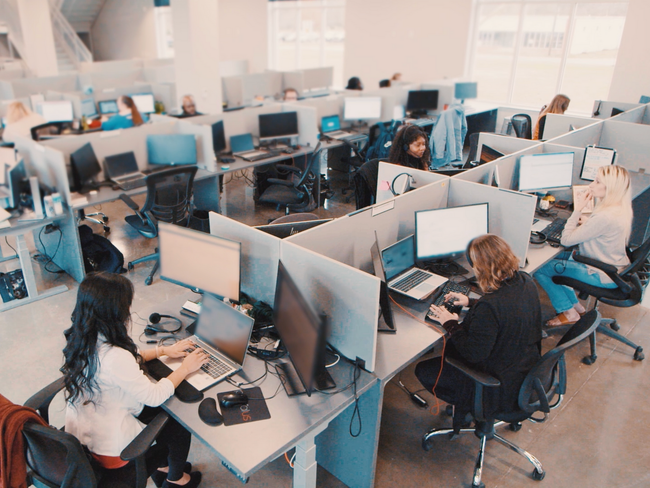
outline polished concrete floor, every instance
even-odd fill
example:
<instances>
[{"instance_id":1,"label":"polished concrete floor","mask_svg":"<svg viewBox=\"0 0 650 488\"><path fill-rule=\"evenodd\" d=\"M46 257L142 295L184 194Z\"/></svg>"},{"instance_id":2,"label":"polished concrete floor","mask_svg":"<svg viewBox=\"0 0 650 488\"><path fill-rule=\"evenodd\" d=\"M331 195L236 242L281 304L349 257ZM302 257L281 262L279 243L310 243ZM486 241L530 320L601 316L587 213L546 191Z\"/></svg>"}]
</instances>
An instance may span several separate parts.
<instances>
[{"instance_id":1,"label":"polished concrete floor","mask_svg":"<svg viewBox=\"0 0 650 488\"><path fill-rule=\"evenodd\" d=\"M552 411L548 421L541 424L526 422L520 432L505 431L503 435L538 457L546 469L546 478L540 482L531 480L532 467L527 461L498 444L488 443L483 480L488 487L650 487L650 427L645 423L650 414L648 395L650 384L647 362L633 361L631 349L599 336L598 361L588 367L579 361L587 353L588 345L582 344L568 352L568 391L560 407ZM425 486L458 487L469 485L479 440L472 435L450 441L445 438L436 440L430 452L421 449L421 436L428 429L449 424L451 420L443 414L416 408L394 380L386 386L375 485L379 487L420 487ZM45 288L63 283L70 287L68 292L0 314L0 392L15 403L22 403L32 394L57 377L62 358L63 330L69 326L69 317L75 302L76 285L66 274L50 274L35 263L39 286ZM262 224L281 214L274 209L253 206L252 188L242 176L226 183L223 199L226 215L249 224ZM124 254L127 261L152 252L155 242L143 238L123 223L123 219L130 211L121 201L100 208L111 217L110 239ZM203 444L195 439L189 459L204 473L204 487L240 487L240 483ZM650 348L650 313L646 308L617 309L601 306L602 315L618 318L623 334ZM286 487L291 485L291 469L282 457L252 475L248 485L252 487ZM157 278L150 288L142 283L152 264L143 264L127 275L135 283L134 320L140 324L144 317L138 315L138 296L173 294L173 286ZM322 216L342 216L353 209L353 203L346 203L339 190L347 181L339 175L333 175L332 182L337 194L315 212ZM344 485L323 469L318 470L318 487L339 487ZM401 379L412 391L419 388L411 365L400 374ZM53 423L61 425L62 403L60 399L54 406ZM0 265L1 272L13 269L18 265L16 260ZM12 252L4 241L0 243L4 256ZM556 339L552 336L544 342L546 348L551 348ZM263 442L263 439L241 439L242 443ZM435 402L432 395L422 392L432 406ZM89 224L99 233L101 226ZM546 303L545 312L549 316L551 311Z\"/></svg>"}]
</instances>

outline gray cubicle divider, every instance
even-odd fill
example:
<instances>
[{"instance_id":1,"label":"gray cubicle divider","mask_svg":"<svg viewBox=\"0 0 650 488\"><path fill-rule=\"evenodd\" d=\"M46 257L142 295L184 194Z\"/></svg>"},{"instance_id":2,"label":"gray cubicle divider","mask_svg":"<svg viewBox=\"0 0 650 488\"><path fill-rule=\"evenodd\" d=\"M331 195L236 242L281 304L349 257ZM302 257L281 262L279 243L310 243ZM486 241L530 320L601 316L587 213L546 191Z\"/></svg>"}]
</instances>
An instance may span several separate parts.
<instances>
[{"instance_id":1,"label":"gray cubicle divider","mask_svg":"<svg viewBox=\"0 0 650 488\"><path fill-rule=\"evenodd\" d=\"M506 136L494 133L484 132L480 132L477 147L477 160L481 153L482 146L486 145L506 155L524 150L541 143L541 141Z\"/></svg>"},{"instance_id":2,"label":"gray cubicle divider","mask_svg":"<svg viewBox=\"0 0 650 488\"><path fill-rule=\"evenodd\" d=\"M624 122L619 122L613 119L604 122L601 136L598 145L602 147L614 148L617 152L615 163L624 167L629 170L636 171L642 170L646 172L650 172L650 165L648 153L648 141L650 141L650 126L643 124L639 124Z\"/></svg>"},{"instance_id":3,"label":"gray cubicle divider","mask_svg":"<svg viewBox=\"0 0 650 488\"><path fill-rule=\"evenodd\" d=\"M241 74L236 76L226 76L222 77L222 94L223 102L227 104L230 107L239 107L244 106L243 95L243 85L241 79Z\"/></svg>"},{"instance_id":4,"label":"gray cubicle divider","mask_svg":"<svg viewBox=\"0 0 650 488\"><path fill-rule=\"evenodd\" d=\"M557 137L552 140L553 143L576 147L585 147L588 145L599 145L599 143L604 122L600 120L600 123L593 124Z\"/></svg>"},{"instance_id":5,"label":"gray cubicle divider","mask_svg":"<svg viewBox=\"0 0 650 488\"><path fill-rule=\"evenodd\" d=\"M448 80L436 80L438 81L426 82L421 84L421 90L438 90L438 111L442 111L445 105L451 105L454 100L454 83Z\"/></svg>"},{"instance_id":6,"label":"gray cubicle divider","mask_svg":"<svg viewBox=\"0 0 650 488\"><path fill-rule=\"evenodd\" d=\"M214 158L214 152L211 127L204 125L191 124L188 120L184 119L176 120L172 119L173 124L175 121L176 132L183 134L191 134L195 136L197 148L197 165L201 168L214 172L216 169L216 162Z\"/></svg>"},{"instance_id":7,"label":"gray cubicle divider","mask_svg":"<svg viewBox=\"0 0 650 488\"><path fill-rule=\"evenodd\" d=\"M12 101L15 97L11 80L0 80L0 100L7 101Z\"/></svg>"},{"instance_id":8,"label":"gray cubicle divider","mask_svg":"<svg viewBox=\"0 0 650 488\"><path fill-rule=\"evenodd\" d=\"M262 300L272 306L274 302L278 262L280 258L280 245L281 239L214 212L209 213L211 234L238 242L242 244L241 269L241 291L258 300Z\"/></svg>"},{"instance_id":9,"label":"gray cubicle divider","mask_svg":"<svg viewBox=\"0 0 650 488\"><path fill-rule=\"evenodd\" d=\"M307 145L316 146L318 142L319 134L317 115L317 110L313 107L306 106L298 104L282 104L282 112L297 112L299 137L298 135L298 143L302 145Z\"/></svg>"},{"instance_id":10,"label":"gray cubicle divider","mask_svg":"<svg viewBox=\"0 0 650 488\"><path fill-rule=\"evenodd\" d=\"M582 117L570 116L559 114L547 114L543 134L544 140L549 140L567 133L573 130L579 129L598 122L596 119L588 117ZM573 125L574 129L570 129Z\"/></svg>"},{"instance_id":11,"label":"gray cubicle divider","mask_svg":"<svg viewBox=\"0 0 650 488\"><path fill-rule=\"evenodd\" d=\"M630 109L614 117L612 120L619 122L641 123L646 109L646 105L641 105L635 108Z\"/></svg>"},{"instance_id":12,"label":"gray cubicle divider","mask_svg":"<svg viewBox=\"0 0 650 488\"><path fill-rule=\"evenodd\" d=\"M333 82L333 72L334 68L330 66L331 67L324 67L307 69L303 69L303 90L326 89L332 86Z\"/></svg>"},{"instance_id":13,"label":"gray cubicle divider","mask_svg":"<svg viewBox=\"0 0 650 488\"><path fill-rule=\"evenodd\" d=\"M398 196L390 189L394 181L396 189L406 180L406 176L399 176L406 174L411 175L410 184L411 188L419 188L429 184L448 179L448 177L440 174L385 162L379 162L376 196L376 202L380 203ZM395 181L398 176L401 177Z\"/></svg>"},{"instance_id":14,"label":"gray cubicle divider","mask_svg":"<svg viewBox=\"0 0 650 488\"><path fill-rule=\"evenodd\" d=\"M26 78L12 81L14 97L25 97L39 93L45 93L48 89L60 92L64 92L75 91L79 89L78 78L76 74L64 75L34 78Z\"/></svg>"},{"instance_id":15,"label":"gray cubicle divider","mask_svg":"<svg viewBox=\"0 0 650 488\"><path fill-rule=\"evenodd\" d=\"M140 93L153 93L152 86L150 83L141 82L137 84L130 84L126 86L121 86L117 87L113 86L107 87L100 90L94 90L94 97L96 102L107 100L112 100L124 95L131 96L129 95Z\"/></svg>"},{"instance_id":16,"label":"gray cubicle divider","mask_svg":"<svg viewBox=\"0 0 650 488\"><path fill-rule=\"evenodd\" d=\"M650 104L646 105L645 104L644 112L641 120L640 123L648 125L650 125Z\"/></svg>"},{"instance_id":17,"label":"gray cubicle divider","mask_svg":"<svg viewBox=\"0 0 650 488\"><path fill-rule=\"evenodd\" d=\"M329 331L328 342L344 355L353 360L357 357L365 361L365 369L372 372L375 367L379 302L380 280L376 277L289 242L282 239L280 249L280 259L306 299L314 308L317 313L322 313L327 316Z\"/></svg>"},{"instance_id":18,"label":"gray cubicle divider","mask_svg":"<svg viewBox=\"0 0 650 488\"><path fill-rule=\"evenodd\" d=\"M593 105L592 112L592 117L600 119L606 119L610 118L613 109L617 109L625 111L636 108L642 104L636 103L630 103L610 101L600 100L595 100Z\"/></svg>"},{"instance_id":19,"label":"gray cubicle divider","mask_svg":"<svg viewBox=\"0 0 650 488\"><path fill-rule=\"evenodd\" d=\"M339 115L340 119L343 120L343 97L339 95L330 95L325 97L309 98L303 99L296 102L291 102L291 105L296 105L312 107L316 109L317 122L320 126L321 119L326 116Z\"/></svg>"},{"instance_id":20,"label":"gray cubicle divider","mask_svg":"<svg viewBox=\"0 0 650 488\"><path fill-rule=\"evenodd\" d=\"M487 202L489 206L489 232L501 236L511 247L513 251L520 261L520 267L525 267L530 235L530 230L533 220L537 201L537 197L527 194L488 186L470 182L452 179L450 184L448 206L453 207Z\"/></svg>"}]
</instances>

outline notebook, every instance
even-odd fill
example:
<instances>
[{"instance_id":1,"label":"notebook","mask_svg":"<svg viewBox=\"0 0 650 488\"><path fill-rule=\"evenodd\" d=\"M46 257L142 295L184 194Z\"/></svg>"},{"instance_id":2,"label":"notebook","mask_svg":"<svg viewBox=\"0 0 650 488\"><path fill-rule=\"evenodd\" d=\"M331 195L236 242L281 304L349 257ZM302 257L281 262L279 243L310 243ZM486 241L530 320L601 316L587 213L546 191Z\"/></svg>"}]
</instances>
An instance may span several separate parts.
<instances>
[{"instance_id":1,"label":"notebook","mask_svg":"<svg viewBox=\"0 0 650 488\"><path fill-rule=\"evenodd\" d=\"M197 321L194 335L188 339L211 355L210 362L197 371L187 376L186 381L200 391L204 390L240 371L243 367L247 349L254 323L254 319L230 306L212 295L206 293L203 297L200 314ZM173 359L168 357L164 357L160 360L171 369L176 370L182 363L182 358Z\"/></svg>"},{"instance_id":2,"label":"notebook","mask_svg":"<svg viewBox=\"0 0 650 488\"><path fill-rule=\"evenodd\" d=\"M141 183L140 186L144 186L144 182L146 175L139 170L135 156L133 152L128 152L105 157L105 174L107 178L121 188L125 190L127 186L131 189L135 183Z\"/></svg>"},{"instance_id":3,"label":"notebook","mask_svg":"<svg viewBox=\"0 0 650 488\"><path fill-rule=\"evenodd\" d=\"M382 250L381 255L388 288L398 293L409 296L418 300L423 300L432 293L441 285L447 281L447 278L432 273L415 267L414 235L411 235Z\"/></svg>"}]
</instances>

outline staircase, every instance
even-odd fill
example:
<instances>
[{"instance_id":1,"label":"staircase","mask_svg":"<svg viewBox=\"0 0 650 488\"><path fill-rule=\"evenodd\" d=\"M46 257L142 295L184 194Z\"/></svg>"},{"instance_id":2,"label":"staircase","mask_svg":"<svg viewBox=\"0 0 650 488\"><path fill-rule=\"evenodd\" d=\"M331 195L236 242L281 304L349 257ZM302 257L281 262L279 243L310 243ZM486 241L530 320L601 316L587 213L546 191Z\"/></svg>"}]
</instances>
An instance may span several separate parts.
<instances>
[{"instance_id":1,"label":"staircase","mask_svg":"<svg viewBox=\"0 0 650 488\"><path fill-rule=\"evenodd\" d=\"M59 9L66 19L76 32L90 32L92 25L99 14L106 0L59 0Z\"/></svg>"},{"instance_id":2,"label":"staircase","mask_svg":"<svg viewBox=\"0 0 650 488\"><path fill-rule=\"evenodd\" d=\"M64 74L76 71L77 68L73 60L64 46L64 41L57 36L55 36L55 47L59 74Z\"/></svg>"}]
</instances>

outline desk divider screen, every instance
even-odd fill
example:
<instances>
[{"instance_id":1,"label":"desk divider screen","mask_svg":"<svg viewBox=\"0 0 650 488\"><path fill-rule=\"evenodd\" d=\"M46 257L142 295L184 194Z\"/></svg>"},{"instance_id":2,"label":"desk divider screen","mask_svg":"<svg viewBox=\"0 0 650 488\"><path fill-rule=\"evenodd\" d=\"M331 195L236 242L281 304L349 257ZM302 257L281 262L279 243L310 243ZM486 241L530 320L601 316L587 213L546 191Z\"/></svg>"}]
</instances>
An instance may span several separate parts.
<instances>
[{"instance_id":1,"label":"desk divider screen","mask_svg":"<svg viewBox=\"0 0 650 488\"><path fill-rule=\"evenodd\" d=\"M520 261L520 267L524 268L529 244L530 230L534 216L537 201L537 197L527 194L459 180L452 179L449 192L448 207L451 207L489 202L489 232L500 236L506 240Z\"/></svg>"},{"instance_id":2,"label":"desk divider screen","mask_svg":"<svg viewBox=\"0 0 650 488\"><path fill-rule=\"evenodd\" d=\"M341 120L343 117L343 103L344 97L336 95L324 97L309 98L287 104L290 106L304 106L316 108L317 123L320 128L321 121L322 117L334 115L338 115Z\"/></svg>"},{"instance_id":3,"label":"desk divider screen","mask_svg":"<svg viewBox=\"0 0 650 488\"><path fill-rule=\"evenodd\" d=\"M636 103L628 103L611 101L599 100L595 100L592 110L592 117L600 119L609 119L614 108L625 111L638 107L642 104Z\"/></svg>"},{"instance_id":4,"label":"desk divider screen","mask_svg":"<svg viewBox=\"0 0 650 488\"><path fill-rule=\"evenodd\" d=\"M280 239L276 237L251 227L214 212L209 212L210 224L210 234L225 238L241 243L241 291L255 299L264 301L272 306L274 302L278 263L280 256Z\"/></svg>"},{"instance_id":5,"label":"desk divider screen","mask_svg":"<svg viewBox=\"0 0 650 488\"><path fill-rule=\"evenodd\" d=\"M476 158L480 158L482 146L484 144L506 155L524 150L541 143L541 141L536 141L527 139L505 136L493 133L481 132L479 136Z\"/></svg>"},{"instance_id":6,"label":"desk divider screen","mask_svg":"<svg viewBox=\"0 0 650 488\"><path fill-rule=\"evenodd\" d=\"M622 122L613 119L604 122L602 132L598 146L616 149L617 153L614 164L620 165L631 171L638 171L642 169L650 173L650 163L648 160L648 142L650 139L650 126L643 124L638 124Z\"/></svg>"},{"instance_id":7,"label":"desk divider screen","mask_svg":"<svg viewBox=\"0 0 650 488\"><path fill-rule=\"evenodd\" d=\"M298 143L302 145L310 145L314 148L318 143L319 130L318 125L320 121L317 118L317 111L314 107L306 106L299 104L282 104L282 108L281 112L297 112L299 137L298 138Z\"/></svg>"},{"instance_id":8,"label":"desk divider screen","mask_svg":"<svg viewBox=\"0 0 650 488\"><path fill-rule=\"evenodd\" d=\"M210 126L191 124L186 119L181 119L176 122L176 129L179 134L190 134L195 136L197 151L197 163L199 167L211 171L216 171L216 163L214 159L214 151L212 145L212 134Z\"/></svg>"},{"instance_id":9,"label":"desk divider screen","mask_svg":"<svg viewBox=\"0 0 650 488\"><path fill-rule=\"evenodd\" d=\"M642 119L640 123L648 125L650 125L650 104L644 106L644 110L643 114Z\"/></svg>"},{"instance_id":10,"label":"desk divider screen","mask_svg":"<svg viewBox=\"0 0 650 488\"><path fill-rule=\"evenodd\" d=\"M385 162L379 162L376 196L376 202L380 203L395 197L389 188L397 176L406 173L412 176L410 183L411 188L419 188L426 185L440 181L447 180L447 176L427 171L402 166ZM406 182L407 176L403 175L396 180L394 185L396 191Z\"/></svg>"},{"instance_id":11,"label":"desk divider screen","mask_svg":"<svg viewBox=\"0 0 650 488\"><path fill-rule=\"evenodd\" d=\"M595 145L599 146L603 125L603 120L598 123L596 123L578 130L569 132L561 136L556 137L551 141L555 144L560 144L575 147L585 147L588 145Z\"/></svg>"},{"instance_id":12,"label":"desk divider screen","mask_svg":"<svg viewBox=\"0 0 650 488\"><path fill-rule=\"evenodd\" d=\"M379 297L380 281L374 276L283 240L281 244L281 260L304 296L317 312L326 314L328 318L329 336L328 341L345 356L353 360L358 357L365 361L365 368L369 371L374 371L376 358L377 326L379 318Z\"/></svg>"},{"instance_id":13,"label":"desk divider screen","mask_svg":"<svg viewBox=\"0 0 650 488\"><path fill-rule=\"evenodd\" d=\"M543 137L547 141L570 132L573 125L575 131L587 126L598 122L596 119L588 117L569 116L561 114L547 114L544 128Z\"/></svg>"}]
</instances>

